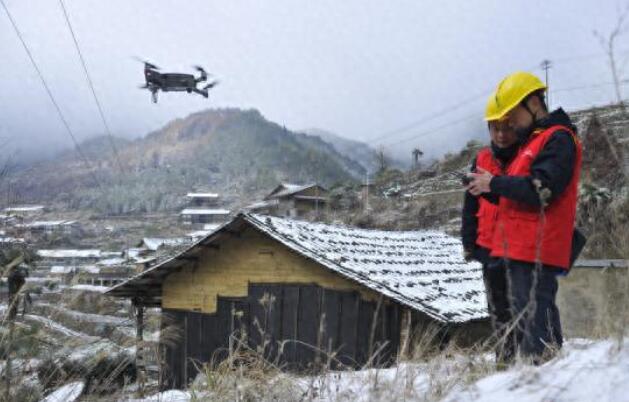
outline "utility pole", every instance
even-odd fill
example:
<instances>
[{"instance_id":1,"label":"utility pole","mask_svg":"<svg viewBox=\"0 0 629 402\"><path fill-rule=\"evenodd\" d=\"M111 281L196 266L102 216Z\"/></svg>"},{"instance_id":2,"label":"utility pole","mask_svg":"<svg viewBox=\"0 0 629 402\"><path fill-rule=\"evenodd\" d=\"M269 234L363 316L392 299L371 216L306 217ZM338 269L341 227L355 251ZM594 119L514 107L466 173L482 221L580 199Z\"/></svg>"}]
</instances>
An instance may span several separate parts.
<instances>
[{"instance_id":1,"label":"utility pole","mask_svg":"<svg viewBox=\"0 0 629 402\"><path fill-rule=\"evenodd\" d=\"M549 71L552 66L552 64L550 60L546 59L541 62L540 67L544 70L545 74L545 84L547 88L547 104L549 111L551 108L550 92L549 85Z\"/></svg>"},{"instance_id":2,"label":"utility pole","mask_svg":"<svg viewBox=\"0 0 629 402\"><path fill-rule=\"evenodd\" d=\"M365 212L369 211L370 210L369 201L369 184L370 186L368 173L366 173L365 176L365 182L364 186L365 190L364 195L364 200L363 207Z\"/></svg>"}]
</instances>

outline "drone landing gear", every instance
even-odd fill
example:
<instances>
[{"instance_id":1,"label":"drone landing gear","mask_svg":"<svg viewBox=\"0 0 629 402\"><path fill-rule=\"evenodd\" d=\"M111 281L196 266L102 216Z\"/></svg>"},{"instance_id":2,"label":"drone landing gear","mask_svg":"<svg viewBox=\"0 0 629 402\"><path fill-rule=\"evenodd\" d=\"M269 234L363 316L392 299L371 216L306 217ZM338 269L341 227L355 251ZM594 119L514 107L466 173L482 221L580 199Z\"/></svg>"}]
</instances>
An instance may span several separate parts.
<instances>
[{"instance_id":1,"label":"drone landing gear","mask_svg":"<svg viewBox=\"0 0 629 402\"><path fill-rule=\"evenodd\" d=\"M208 91L205 89L191 89L196 93L201 95L205 98L208 98Z\"/></svg>"},{"instance_id":2,"label":"drone landing gear","mask_svg":"<svg viewBox=\"0 0 629 402\"><path fill-rule=\"evenodd\" d=\"M152 91L151 94L151 98L153 103L157 103L158 99L158 96L157 91Z\"/></svg>"}]
</instances>

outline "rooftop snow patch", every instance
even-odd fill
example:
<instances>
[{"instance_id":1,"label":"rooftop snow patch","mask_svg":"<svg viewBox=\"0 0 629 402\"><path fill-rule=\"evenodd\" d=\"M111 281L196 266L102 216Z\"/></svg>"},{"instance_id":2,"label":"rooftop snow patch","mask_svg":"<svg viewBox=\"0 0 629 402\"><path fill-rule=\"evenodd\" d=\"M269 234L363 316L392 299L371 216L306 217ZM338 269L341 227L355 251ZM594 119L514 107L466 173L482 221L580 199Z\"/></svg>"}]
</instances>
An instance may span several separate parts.
<instances>
[{"instance_id":1,"label":"rooftop snow patch","mask_svg":"<svg viewBox=\"0 0 629 402\"><path fill-rule=\"evenodd\" d=\"M101 257L101 251L97 249L85 249L81 250L69 249L42 249L37 251L37 255L43 258L97 258Z\"/></svg>"},{"instance_id":2,"label":"rooftop snow patch","mask_svg":"<svg viewBox=\"0 0 629 402\"><path fill-rule=\"evenodd\" d=\"M459 240L441 232L431 231L412 231L400 232L371 230L300 221L252 214L244 218L259 229L287 246L333 270L383 294L444 321L465 321L487 317L481 264L465 262L462 257L462 246Z\"/></svg>"},{"instance_id":3,"label":"rooftop snow patch","mask_svg":"<svg viewBox=\"0 0 629 402\"><path fill-rule=\"evenodd\" d=\"M313 183L304 185L300 185L287 183L282 183L277 187L268 195L265 198L265 200L281 198L298 193L310 188L315 187L319 187L323 188L317 184Z\"/></svg>"},{"instance_id":4,"label":"rooftop snow patch","mask_svg":"<svg viewBox=\"0 0 629 402\"><path fill-rule=\"evenodd\" d=\"M152 251L157 251L161 246L172 247L179 246L190 242L185 238L143 238L143 245L147 248Z\"/></svg>"},{"instance_id":5,"label":"rooftop snow patch","mask_svg":"<svg viewBox=\"0 0 629 402\"><path fill-rule=\"evenodd\" d=\"M191 198L206 198L215 199L219 197L219 194L215 193L189 193L185 196Z\"/></svg>"},{"instance_id":6,"label":"rooftop snow patch","mask_svg":"<svg viewBox=\"0 0 629 402\"><path fill-rule=\"evenodd\" d=\"M242 213L228 223L176 256L112 288L111 294L117 296L127 296L143 289L146 285L160 283L170 270L183 264L188 255L213 242L226 231L232 231L243 224L248 225L283 244L294 251L345 277L442 322L464 322L488 317L481 265L475 262L466 262L462 257L462 243L457 239L439 231L391 231L371 230L300 221L260 215Z\"/></svg>"},{"instance_id":7,"label":"rooftop snow patch","mask_svg":"<svg viewBox=\"0 0 629 402\"><path fill-rule=\"evenodd\" d=\"M77 223L77 221L73 220L58 220L54 221L36 221L23 225L24 227L33 228L49 227L60 226L66 226L73 225Z\"/></svg>"},{"instance_id":8,"label":"rooftop snow patch","mask_svg":"<svg viewBox=\"0 0 629 402\"><path fill-rule=\"evenodd\" d=\"M221 209L216 209L192 208L189 208L182 210L180 214L183 215L227 215L231 212L229 210Z\"/></svg>"},{"instance_id":9,"label":"rooftop snow patch","mask_svg":"<svg viewBox=\"0 0 629 402\"><path fill-rule=\"evenodd\" d=\"M8 207L3 210L8 213L15 212L33 212L42 211L44 210L44 206L38 205L34 205L32 206L28 206Z\"/></svg>"}]
</instances>

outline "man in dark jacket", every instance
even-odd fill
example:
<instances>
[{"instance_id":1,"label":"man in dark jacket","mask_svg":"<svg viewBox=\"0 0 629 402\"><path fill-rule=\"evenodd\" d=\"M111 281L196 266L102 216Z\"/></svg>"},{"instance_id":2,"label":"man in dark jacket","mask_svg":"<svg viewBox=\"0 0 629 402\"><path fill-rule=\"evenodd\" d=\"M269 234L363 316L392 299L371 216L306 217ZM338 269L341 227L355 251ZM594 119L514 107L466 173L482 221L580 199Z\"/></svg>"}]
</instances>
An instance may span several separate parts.
<instances>
[{"instance_id":1,"label":"man in dark jacket","mask_svg":"<svg viewBox=\"0 0 629 402\"><path fill-rule=\"evenodd\" d=\"M486 171L469 174L473 178L467 190L474 196L489 192L500 198L492 246L490 267L507 269L510 310L514 321L514 330L520 353L539 364L563 343L558 310L555 301L558 285L556 276L569 268L577 198L577 190L581 161L581 145L576 136L576 131L566 113L561 108L549 114L544 99L545 85L531 73L518 72L507 77L499 85L494 95L497 113L490 118L508 122L518 135L521 147L504 175L494 175Z\"/></svg>"},{"instance_id":2,"label":"man in dark jacket","mask_svg":"<svg viewBox=\"0 0 629 402\"><path fill-rule=\"evenodd\" d=\"M483 275L493 332L493 343L495 344L496 360L499 364L505 364L511 362L515 354L515 346L513 342L513 338L507 330L511 317L507 295L507 281L504 269L491 267L489 263L498 206L498 198L488 193L476 197L466 190L464 198L461 233L466 260L478 260L483 266ZM472 163L471 171L476 172L478 168L496 175L503 174L518 150L517 136L509 125L496 121L489 121L488 125L491 141L490 146L480 150ZM491 115L492 102L489 102L486 114Z\"/></svg>"}]
</instances>

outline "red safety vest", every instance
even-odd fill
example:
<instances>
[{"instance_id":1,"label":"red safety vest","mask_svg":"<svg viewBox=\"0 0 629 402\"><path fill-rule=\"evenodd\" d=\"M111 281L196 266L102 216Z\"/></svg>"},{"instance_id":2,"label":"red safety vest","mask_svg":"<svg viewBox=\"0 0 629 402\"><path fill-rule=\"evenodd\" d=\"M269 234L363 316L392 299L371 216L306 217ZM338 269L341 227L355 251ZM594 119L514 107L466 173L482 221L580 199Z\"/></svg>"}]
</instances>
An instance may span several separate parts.
<instances>
[{"instance_id":1,"label":"red safety vest","mask_svg":"<svg viewBox=\"0 0 629 402\"><path fill-rule=\"evenodd\" d=\"M582 147L574 132L564 126L556 125L547 129L534 132L528 142L520 148L519 152L507 169L507 175L512 176L529 176L532 163L554 133L559 130L568 131L572 136L576 145L576 159L574 164L572 178L566 189L547 206L542 214L540 208L527 205L500 196L497 220L493 238L492 251L492 256L527 262L540 262L544 264L568 269L571 250L572 237L575 223L578 183L582 157Z\"/></svg>"},{"instance_id":2,"label":"red safety vest","mask_svg":"<svg viewBox=\"0 0 629 402\"><path fill-rule=\"evenodd\" d=\"M491 249L493 240L493 236L496 219L498 211L498 206L486 200L484 197L480 196L478 199L479 206L477 214L478 223L476 244L487 249ZM493 175L500 175L504 173L503 169L499 161L495 159L490 148L488 147L480 150L476 159L476 169L481 168L489 172Z\"/></svg>"}]
</instances>

